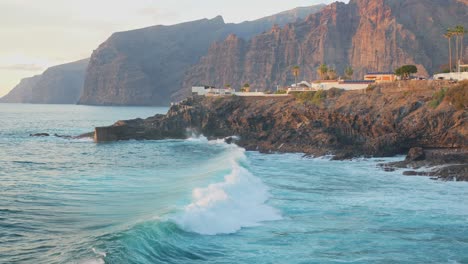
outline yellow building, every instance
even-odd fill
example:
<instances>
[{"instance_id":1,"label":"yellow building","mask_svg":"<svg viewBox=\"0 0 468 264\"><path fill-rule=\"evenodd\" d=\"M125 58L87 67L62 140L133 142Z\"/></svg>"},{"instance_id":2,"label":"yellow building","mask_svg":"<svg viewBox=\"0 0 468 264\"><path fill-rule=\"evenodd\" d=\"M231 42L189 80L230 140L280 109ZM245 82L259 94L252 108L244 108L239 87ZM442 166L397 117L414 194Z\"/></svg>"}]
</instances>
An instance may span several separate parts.
<instances>
[{"instance_id":1,"label":"yellow building","mask_svg":"<svg viewBox=\"0 0 468 264\"><path fill-rule=\"evenodd\" d=\"M365 75L364 80L369 81L375 81L376 83L385 82L392 82L396 80L396 75L392 72L372 72L374 73L369 73Z\"/></svg>"}]
</instances>

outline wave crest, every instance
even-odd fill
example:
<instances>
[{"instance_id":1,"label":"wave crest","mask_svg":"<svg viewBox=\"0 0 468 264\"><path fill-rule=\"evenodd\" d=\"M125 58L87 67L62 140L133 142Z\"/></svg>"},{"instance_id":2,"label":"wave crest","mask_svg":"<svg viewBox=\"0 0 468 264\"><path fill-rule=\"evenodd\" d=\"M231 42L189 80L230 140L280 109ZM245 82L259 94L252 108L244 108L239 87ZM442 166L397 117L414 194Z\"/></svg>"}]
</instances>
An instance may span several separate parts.
<instances>
[{"instance_id":1,"label":"wave crest","mask_svg":"<svg viewBox=\"0 0 468 264\"><path fill-rule=\"evenodd\" d=\"M268 188L260 179L256 177L247 169L240 165L241 160L246 159L244 150L236 146L226 144L228 151L228 155L227 159L231 166L231 170L230 174L226 175L223 182L215 183L203 188L195 188L192 192L192 202L184 208L182 212L171 219L180 227L187 231L206 235L227 234L234 233L244 227L251 227L260 225L261 222L268 221L272 221L281 219L280 213L274 208L266 204L269 197Z\"/></svg>"}]
</instances>

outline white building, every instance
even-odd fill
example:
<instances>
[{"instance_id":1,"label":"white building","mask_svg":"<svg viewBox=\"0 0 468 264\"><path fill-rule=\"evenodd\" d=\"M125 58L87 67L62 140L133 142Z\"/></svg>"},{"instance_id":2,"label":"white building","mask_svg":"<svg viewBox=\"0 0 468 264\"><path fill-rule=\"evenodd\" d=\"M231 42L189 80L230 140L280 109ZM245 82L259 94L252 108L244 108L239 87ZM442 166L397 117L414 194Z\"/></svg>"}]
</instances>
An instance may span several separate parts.
<instances>
[{"instance_id":1,"label":"white building","mask_svg":"<svg viewBox=\"0 0 468 264\"><path fill-rule=\"evenodd\" d=\"M434 79L437 80L458 80L456 81L468 80L468 72L461 72L465 69L468 69L468 64L461 64L461 61L459 61L457 67L458 65L458 71L456 72L445 73L437 74L434 75Z\"/></svg>"},{"instance_id":2,"label":"white building","mask_svg":"<svg viewBox=\"0 0 468 264\"><path fill-rule=\"evenodd\" d=\"M193 86L192 89L192 94L194 95L207 96L216 96L233 95L235 92L235 90L231 88L217 88L209 86Z\"/></svg>"},{"instance_id":3,"label":"white building","mask_svg":"<svg viewBox=\"0 0 468 264\"><path fill-rule=\"evenodd\" d=\"M295 86L293 86L287 89L287 93L294 92L304 92L308 91L327 90L334 88L342 89L347 90L360 90L365 89L371 84L375 83L375 81L361 80L354 81L348 80L340 80L342 81L334 80L321 80L323 81L314 82L310 84L306 82L302 82Z\"/></svg>"},{"instance_id":4,"label":"white building","mask_svg":"<svg viewBox=\"0 0 468 264\"><path fill-rule=\"evenodd\" d=\"M455 80L459 81L464 80L468 80L468 72L454 72L450 73L446 73L436 74L434 76L434 80Z\"/></svg>"}]
</instances>

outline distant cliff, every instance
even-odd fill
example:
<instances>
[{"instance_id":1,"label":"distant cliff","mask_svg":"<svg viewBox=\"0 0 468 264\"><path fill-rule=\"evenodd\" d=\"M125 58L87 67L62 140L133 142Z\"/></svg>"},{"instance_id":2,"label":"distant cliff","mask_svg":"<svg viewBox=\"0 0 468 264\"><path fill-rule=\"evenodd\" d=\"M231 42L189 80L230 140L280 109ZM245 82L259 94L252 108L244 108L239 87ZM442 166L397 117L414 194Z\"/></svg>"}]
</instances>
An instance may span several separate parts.
<instances>
[{"instance_id":1,"label":"distant cliff","mask_svg":"<svg viewBox=\"0 0 468 264\"><path fill-rule=\"evenodd\" d=\"M80 104L103 105L169 105L171 95L181 89L184 75L188 68L199 61L200 57L206 54L210 45L214 42L222 40L231 33L247 38L267 30L275 24L285 25L287 23L296 21L322 9L324 4L310 7L299 8L254 21L237 24L226 24L220 16L210 20L206 19L169 26L156 26L114 34L93 52L87 73L83 93L79 101Z\"/></svg>"},{"instance_id":2,"label":"distant cliff","mask_svg":"<svg viewBox=\"0 0 468 264\"><path fill-rule=\"evenodd\" d=\"M188 71L184 79L184 91L174 95L178 100L188 96L190 87L195 84L206 84L221 87L228 83L238 88L245 83L249 83L252 89L273 90L279 85L286 85L295 82L290 69L295 65L301 66L300 79L310 80L318 77L317 68L322 62L334 67L341 75L349 64L354 68L354 77L361 78L368 71L392 71L403 64L414 64L418 66L419 73L424 75L433 73L439 69L440 65L448 63L448 44L443 34L449 26L460 24L468 25L468 5L456 0L350 0L349 4L335 2L303 21L281 27L275 27L267 32L246 40L241 37L232 35L225 40L212 45L207 55Z\"/></svg>"},{"instance_id":3,"label":"distant cliff","mask_svg":"<svg viewBox=\"0 0 468 264\"><path fill-rule=\"evenodd\" d=\"M52 67L46 70L43 74L21 80L21 82L6 95L0 99L0 102L9 103L22 103L45 104L75 104L78 100L81 94L83 87L85 73L89 60L87 59Z\"/></svg>"}]
</instances>

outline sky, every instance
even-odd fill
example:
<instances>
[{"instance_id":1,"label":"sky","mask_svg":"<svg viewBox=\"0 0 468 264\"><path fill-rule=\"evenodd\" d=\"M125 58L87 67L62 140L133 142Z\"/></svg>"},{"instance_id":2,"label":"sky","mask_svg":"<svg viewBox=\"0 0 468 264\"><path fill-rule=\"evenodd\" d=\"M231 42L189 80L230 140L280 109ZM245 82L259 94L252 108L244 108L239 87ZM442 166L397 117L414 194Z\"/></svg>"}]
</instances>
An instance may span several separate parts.
<instances>
[{"instance_id":1,"label":"sky","mask_svg":"<svg viewBox=\"0 0 468 264\"><path fill-rule=\"evenodd\" d=\"M145 27L159 24L168 25L204 18L212 18L218 15L222 15L225 21L237 23L243 21L256 19L300 6L308 6L321 3L330 3L334 0L202 0L81 0L77 1L67 0L0 0L0 97L6 94L23 78L39 74L49 67L90 57L92 52L114 32L122 31Z\"/></svg>"}]
</instances>

